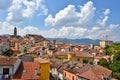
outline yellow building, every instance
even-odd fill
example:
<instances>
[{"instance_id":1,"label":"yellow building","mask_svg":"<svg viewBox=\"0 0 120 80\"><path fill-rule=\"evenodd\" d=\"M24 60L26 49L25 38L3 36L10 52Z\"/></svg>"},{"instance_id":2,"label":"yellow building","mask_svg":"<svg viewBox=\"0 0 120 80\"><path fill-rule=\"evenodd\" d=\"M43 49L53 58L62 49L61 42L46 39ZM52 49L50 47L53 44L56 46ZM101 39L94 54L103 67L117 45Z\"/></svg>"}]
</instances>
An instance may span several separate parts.
<instances>
[{"instance_id":1,"label":"yellow building","mask_svg":"<svg viewBox=\"0 0 120 80\"><path fill-rule=\"evenodd\" d=\"M50 62L48 60L40 58L34 58L35 63L36 62L39 62L40 64L40 80L49 80L50 74Z\"/></svg>"},{"instance_id":2,"label":"yellow building","mask_svg":"<svg viewBox=\"0 0 120 80\"><path fill-rule=\"evenodd\" d=\"M68 58L68 53L59 51L57 51L53 56L55 57L52 59L56 60L60 60L63 61L63 60Z\"/></svg>"},{"instance_id":3,"label":"yellow building","mask_svg":"<svg viewBox=\"0 0 120 80\"><path fill-rule=\"evenodd\" d=\"M76 55L72 52L69 52L68 55L68 60L72 60L71 59L73 60L75 56Z\"/></svg>"},{"instance_id":4,"label":"yellow building","mask_svg":"<svg viewBox=\"0 0 120 80\"><path fill-rule=\"evenodd\" d=\"M88 53L81 52L77 52L75 57L75 61L80 61L82 63L92 62L94 58L93 55L92 55Z\"/></svg>"}]
</instances>

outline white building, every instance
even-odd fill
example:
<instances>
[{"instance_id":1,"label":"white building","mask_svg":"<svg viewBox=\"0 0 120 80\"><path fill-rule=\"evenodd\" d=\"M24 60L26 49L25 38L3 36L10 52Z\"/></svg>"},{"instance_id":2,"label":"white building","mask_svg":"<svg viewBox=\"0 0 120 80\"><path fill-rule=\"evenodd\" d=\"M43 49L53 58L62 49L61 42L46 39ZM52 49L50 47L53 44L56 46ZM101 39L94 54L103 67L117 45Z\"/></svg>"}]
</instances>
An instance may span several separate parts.
<instances>
[{"instance_id":1,"label":"white building","mask_svg":"<svg viewBox=\"0 0 120 80\"><path fill-rule=\"evenodd\" d=\"M114 41L108 40L101 40L100 43L100 47L105 48L107 46L111 46L113 42Z\"/></svg>"},{"instance_id":2,"label":"white building","mask_svg":"<svg viewBox=\"0 0 120 80\"><path fill-rule=\"evenodd\" d=\"M0 75L3 76L8 76L8 78L12 78L13 76L16 72L21 62L22 61L18 58L2 57L0 57L0 62L1 60L0 65Z\"/></svg>"}]
</instances>

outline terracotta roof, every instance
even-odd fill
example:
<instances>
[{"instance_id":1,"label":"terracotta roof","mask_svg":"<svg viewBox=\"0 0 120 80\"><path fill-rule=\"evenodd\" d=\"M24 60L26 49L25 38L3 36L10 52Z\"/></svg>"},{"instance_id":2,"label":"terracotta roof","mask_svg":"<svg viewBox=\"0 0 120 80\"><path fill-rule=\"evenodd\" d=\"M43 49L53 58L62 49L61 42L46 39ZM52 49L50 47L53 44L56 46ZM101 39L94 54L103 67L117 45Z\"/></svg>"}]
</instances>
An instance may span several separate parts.
<instances>
[{"instance_id":1,"label":"terracotta roof","mask_svg":"<svg viewBox=\"0 0 120 80\"><path fill-rule=\"evenodd\" d=\"M19 50L15 48L11 48L12 51L14 52L18 52Z\"/></svg>"},{"instance_id":2,"label":"terracotta roof","mask_svg":"<svg viewBox=\"0 0 120 80\"><path fill-rule=\"evenodd\" d=\"M107 78L111 75L112 71L108 69L98 65L94 65L86 71L82 72L84 73L79 74L79 76L90 80L95 80L93 79L98 80L104 80L102 79L102 75L103 75Z\"/></svg>"},{"instance_id":3,"label":"terracotta roof","mask_svg":"<svg viewBox=\"0 0 120 80\"><path fill-rule=\"evenodd\" d=\"M58 72L63 73L64 67L66 66L63 65L62 64L58 70Z\"/></svg>"},{"instance_id":4,"label":"terracotta roof","mask_svg":"<svg viewBox=\"0 0 120 80\"><path fill-rule=\"evenodd\" d=\"M41 57L45 58L49 58L49 54L43 54L43 56Z\"/></svg>"},{"instance_id":5,"label":"terracotta roof","mask_svg":"<svg viewBox=\"0 0 120 80\"><path fill-rule=\"evenodd\" d=\"M17 55L18 57L27 56L38 55L34 53L22 53L24 54L19 54Z\"/></svg>"},{"instance_id":6,"label":"terracotta roof","mask_svg":"<svg viewBox=\"0 0 120 80\"><path fill-rule=\"evenodd\" d=\"M32 47L27 51L29 52L33 52L39 47Z\"/></svg>"},{"instance_id":7,"label":"terracotta roof","mask_svg":"<svg viewBox=\"0 0 120 80\"><path fill-rule=\"evenodd\" d=\"M80 63L82 64L78 63L72 63L72 67L71 65L67 65L64 69L65 71L75 74L80 77L90 80L103 80L101 76L104 75L107 79L112 73L112 71L108 69L98 65L84 64Z\"/></svg>"},{"instance_id":8,"label":"terracotta roof","mask_svg":"<svg viewBox=\"0 0 120 80\"><path fill-rule=\"evenodd\" d=\"M10 66L14 65L18 58L8 57L0 57L0 65L6 66L4 65L10 65Z\"/></svg>"},{"instance_id":9,"label":"terracotta roof","mask_svg":"<svg viewBox=\"0 0 120 80\"><path fill-rule=\"evenodd\" d=\"M102 40L100 41L110 42L114 42L111 40Z\"/></svg>"},{"instance_id":10,"label":"terracotta roof","mask_svg":"<svg viewBox=\"0 0 120 80\"><path fill-rule=\"evenodd\" d=\"M54 55L61 56L67 56L68 54L69 53L58 51L57 52L56 51Z\"/></svg>"},{"instance_id":11,"label":"terracotta roof","mask_svg":"<svg viewBox=\"0 0 120 80\"><path fill-rule=\"evenodd\" d=\"M57 68L57 69L61 66L63 65L61 63L51 62L50 65L51 68Z\"/></svg>"},{"instance_id":12,"label":"terracotta roof","mask_svg":"<svg viewBox=\"0 0 120 80\"><path fill-rule=\"evenodd\" d=\"M0 36L0 43L4 42L8 42L8 38L4 36Z\"/></svg>"},{"instance_id":13,"label":"terracotta roof","mask_svg":"<svg viewBox=\"0 0 120 80\"><path fill-rule=\"evenodd\" d=\"M44 59L37 57L39 58L34 58L35 63L36 62L43 63L50 63L50 61L46 59Z\"/></svg>"},{"instance_id":14,"label":"terracotta roof","mask_svg":"<svg viewBox=\"0 0 120 80\"><path fill-rule=\"evenodd\" d=\"M91 70L90 68L89 70L84 73L79 75L81 77L85 78L89 80L98 80L96 74L94 74ZM88 74L89 72L89 76ZM87 75L87 76L86 77L86 75Z\"/></svg>"},{"instance_id":15,"label":"terracotta roof","mask_svg":"<svg viewBox=\"0 0 120 80\"><path fill-rule=\"evenodd\" d=\"M69 44L64 44L61 48L65 49L66 47L66 49L71 47L73 45Z\"/></svg>"},{"instance_id":16,"label":"terracotta roof","mask_svg":"<svg viewBox=\"0 0 120 80\"><path fill-rule=\"evenodd\" d=\"M79 63L75 64L77 65L68 65L70 66L66 68L65 69L65 70L71 73L75 74L79 73L80 74L90 69L91 65ZM77 64L79 64L78 66ZM73 64L74 64L74 63L73 62Z\"/></svg>"},{"instance_id":17,"label":"terracotta roof","mask_svg":"<svg viewBox=\"0 0 120 80\"><path fill-rule=\"evenodd\" d=\"M93 56L91 54L82 52L76 52L76 56L78 57L89 58L93 58Z\"/></svg>"},{"instance_id":18,"label":"terracotta roof","mask_svg":"<svg viewBox=\"0 0 120 80\"><path fill-rule=\"evenodd\" d=\"M13 80L26 80L30 79L39 80L39 74L38 76L36 70L39 71L40 64L36 62L22 62L17 71L13 77Z\"/></svg>"}]
</instances>

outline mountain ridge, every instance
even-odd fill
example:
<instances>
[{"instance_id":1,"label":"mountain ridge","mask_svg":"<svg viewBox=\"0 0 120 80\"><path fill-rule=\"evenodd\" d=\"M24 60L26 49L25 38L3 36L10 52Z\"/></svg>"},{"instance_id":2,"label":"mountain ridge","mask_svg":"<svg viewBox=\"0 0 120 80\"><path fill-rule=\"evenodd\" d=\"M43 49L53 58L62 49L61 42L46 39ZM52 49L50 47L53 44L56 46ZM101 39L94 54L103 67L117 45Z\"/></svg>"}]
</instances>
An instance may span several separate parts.
<instances>
[{"instance_id":1,"label":"mountain ridge","mask_svg":"<svg viewBox=\"0 0 120 80\"><path fill-rule=\"evenodd\" d=\"M94 39L85 38L79 39L75 39L61 38L48 38L46 39L51 41L54 40L61 42L69 43L76 44L83 44L90 45L91 43L95 45L99 45L100 40L98 39L92 40Z\"/></svg>"}]
</instances>

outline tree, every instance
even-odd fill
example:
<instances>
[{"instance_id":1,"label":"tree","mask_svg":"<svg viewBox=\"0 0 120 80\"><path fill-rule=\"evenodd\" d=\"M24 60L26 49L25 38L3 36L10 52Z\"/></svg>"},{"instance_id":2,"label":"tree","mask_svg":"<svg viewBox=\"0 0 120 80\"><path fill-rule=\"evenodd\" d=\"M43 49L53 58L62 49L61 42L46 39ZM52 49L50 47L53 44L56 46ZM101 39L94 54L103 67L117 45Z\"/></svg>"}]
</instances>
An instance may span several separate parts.
<instances>
[{"instance_id":1,"label":"tree","mask_svg":"<svg viewBox=\"0 0 120 80\"><path fill-rule=\"evenodd\" d=\"M108 55L114 55L113 59L113 63L109 66L109 70L110 68L113 72L112 77L117 79L120 80L120 43L114 43L114 44L110 46L106 46L105 50Z\"/></svg>"},{"instance_id":2,"label":"tree","mask_svg":"<svg viewBox=\"0 0 120 80\"><path fill-rule=\"evenodd\" d=\"M116 52L116 53L113 58L113 62L120 62L120 51Z\"/></svg>"},{"instance_id":3,"label":"tree","mask_svg":"<svg viewBox=\"0 0 120 80\"><path fill-rule=\"evenodd\" d=\"M27 48L25 46L24 51L25 52L27 52Z\"/></svg>"},{"instance_id":4,"label":"tree","mask_svg":"<svg viewBox=\"0 0 120 80\"><path fill-rule=\"evenodd\" d=\"M9 57L13 55L12 51L10 49L3 51L2 49L2 55L6 56L10 56Z\"/></svg>"},{"instance_id":5,"label":"tree","mask_svg":"<svg viewBox=\"0 0 120 80\"><path fill-rule=\"evenodd\" d=\"M107 68L109 67L109 65L106 59L102 58L103 59L99 59L101 60L97 63L100 65Z\"/></svg>"}]
</instances>

